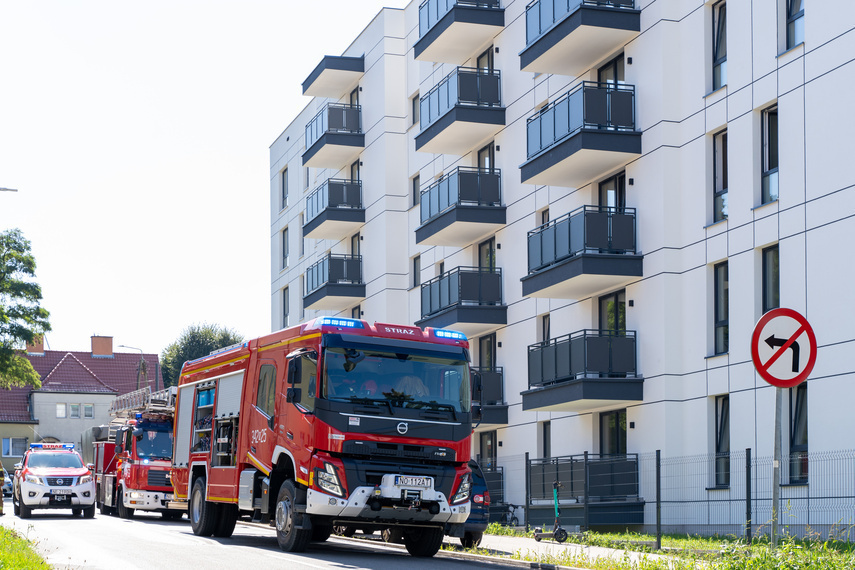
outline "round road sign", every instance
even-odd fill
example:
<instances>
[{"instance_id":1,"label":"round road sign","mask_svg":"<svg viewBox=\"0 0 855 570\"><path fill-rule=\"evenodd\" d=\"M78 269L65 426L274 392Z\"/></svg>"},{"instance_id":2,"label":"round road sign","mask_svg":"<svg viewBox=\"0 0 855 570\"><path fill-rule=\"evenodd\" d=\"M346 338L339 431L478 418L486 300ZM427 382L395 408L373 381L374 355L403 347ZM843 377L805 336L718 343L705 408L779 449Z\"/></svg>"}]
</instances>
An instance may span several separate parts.
<instances>
[{"instance_id":1,"label":"round road sign","mask_svg":"<svg viewBox=\"0 0 855 570\"><path fill-rule=\"evenodd\" d=\"M803 315L794 310L786 308L778 308L765 313L756 324L751 338L751 354L756 370L765 381L774 386L781 388L792 388L807 379L815 364L817 352L817 342L813 330Z\"/></svg>"}]
</instances>

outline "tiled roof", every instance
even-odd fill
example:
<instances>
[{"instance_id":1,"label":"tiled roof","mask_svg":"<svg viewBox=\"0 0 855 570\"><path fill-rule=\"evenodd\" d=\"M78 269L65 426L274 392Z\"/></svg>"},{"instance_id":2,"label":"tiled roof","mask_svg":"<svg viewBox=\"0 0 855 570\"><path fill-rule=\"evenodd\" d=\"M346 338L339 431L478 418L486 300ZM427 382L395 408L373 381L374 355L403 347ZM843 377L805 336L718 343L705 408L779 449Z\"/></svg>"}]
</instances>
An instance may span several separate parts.
<instances>
[{"instance_id":1,"label":"tiled roof","mask_svg":"<svg viewBox=\"0 0 855 570\"><path fill-rule=\"evenodd\" d=\"M94 357L89 352L68 352L47 350L42 354L28 354L27 357L42 380L41 391L95 393L113 393L120 395L137 389L137 373L141 355L133 353L114 353L112 357ZM31 420L28 408L28 394L32 391L31 387L12 389L8 391L0 390L0 422L18 422ZM163 388L158 356L154 354L143 354L143 358L147 365L147 384L143 377L139 387L149 386L154 390Z\"/></svg>"}]
</instances>

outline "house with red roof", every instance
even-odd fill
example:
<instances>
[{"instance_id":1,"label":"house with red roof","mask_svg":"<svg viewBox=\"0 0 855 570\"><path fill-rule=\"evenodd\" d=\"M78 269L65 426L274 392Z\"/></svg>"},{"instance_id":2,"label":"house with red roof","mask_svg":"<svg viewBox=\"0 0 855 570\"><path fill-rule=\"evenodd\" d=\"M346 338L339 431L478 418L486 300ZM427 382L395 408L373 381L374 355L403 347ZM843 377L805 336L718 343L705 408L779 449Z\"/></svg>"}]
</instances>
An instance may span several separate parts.
<instances>
[{"instance_id":1,"label":"house with red roof","mask_svg":"<svg viewBox=\"0 0 855 570\"><path fill-rule=\"evenodd\" d=\"M27 347L27 357L40 377L42 384L40 388L20 387L0 391L0 440L2 444L1 463L10 472L30 443L45 441L82 443L82 433L91 427L109 423L109 406L115 397L148 386L153 390L163 389L158 354L119 353L113 352L113 338L105 336L91 336L91 352L73 351L45 350L43 341Z\"/></svg>"}]
</instances>

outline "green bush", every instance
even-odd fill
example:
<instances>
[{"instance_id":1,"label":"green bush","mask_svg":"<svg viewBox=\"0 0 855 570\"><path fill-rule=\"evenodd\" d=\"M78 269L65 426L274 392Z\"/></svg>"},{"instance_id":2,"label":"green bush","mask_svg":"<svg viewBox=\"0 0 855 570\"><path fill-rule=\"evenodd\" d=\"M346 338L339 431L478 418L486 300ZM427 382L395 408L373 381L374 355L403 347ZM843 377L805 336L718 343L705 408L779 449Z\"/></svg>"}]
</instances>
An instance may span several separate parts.
<instances>
[{"instance_id":1,"label":"green bush","mask_svg":"<svg viewBox=\"0 0 855 570\"><path fill-rule=\"evenodd\" d=\"M34 551L30 542L11 529L0 527L0 569L5 570L23 570L40 569L49 570L50 566Z\"/></svg>"}]
</instances>

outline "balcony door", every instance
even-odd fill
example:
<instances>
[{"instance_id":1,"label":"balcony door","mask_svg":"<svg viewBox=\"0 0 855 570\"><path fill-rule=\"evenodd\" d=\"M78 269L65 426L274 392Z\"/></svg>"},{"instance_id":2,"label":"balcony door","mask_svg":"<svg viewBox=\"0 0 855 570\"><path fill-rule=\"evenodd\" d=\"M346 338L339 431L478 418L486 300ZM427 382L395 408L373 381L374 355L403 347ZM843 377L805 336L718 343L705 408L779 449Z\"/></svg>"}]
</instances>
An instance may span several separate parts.
<instances>
[{"instance_id":1,"label":"balcony door","mask_svg":"<svg viewBox=\"0 0 855 570\"><path fill-rule=\"evenodd\" d=\"M479 244L478 253L478 268L482 271L493 271L496 267L496 247L495 236Z\"/></svg>"},{"instance_id":2,"label":"balcony door","mask_svg":"<svg viewBox=\"0 0 855 570\"><path fill-rule=\"evenodd\" d=\"M609 333L623 335L626 331L626 294L625 290L621 290L599 297L599 328L602 334L607 334Z\"/></svg>"},{"instance_id":3,"label":"balcony door","mask_svg":"<svg viewBox=\"0 0 855 570\"><path fill-rule=\"evenodd\" d=\"M605 456L612 455L625 455L627 451L627 440L626 409L607 412L600 413L600 454Z\"/></svg>"},{"instance_id":4,"label":"balcony door","mask_svg":"<svg viewBox=\"0 0 855 570\"><path fill-rule=\"evenodd\" d=\"M625 172L622 172L599 183L599 205L602 207L608 207L610 212L619 212L625 209L626 205Z\"/></svg>"},{"instance_id":5,"label":"balcony door","mask_svg":"<svg viewBox=\"0 0 855 570\"><path fill-rule=\"evenodd\" d=\"M495 466L497 455L496 443L497 439L497 433L494 429L493 431L482 432L479 434L480 440L480 451L479 462L481 467L486 470L489 470Z\"/></svg>"},{"instance_id":6,"label":"balcony door","mask_svg":"<svg viewBox=\"0 0 855 570\"><path fill-rule=\"evenodd\" d=\"M485 51L479 55L476 61L476 66L480 73L491 74L494 70L494 58L493 56L494 50L492 45Z\"/></svg>"},{"instance_id":7,"label":"balcony door","mask_svg":"<svg viewBox=\"0 0 855 570\"><path fill-rule=\"evenodd\" d=\"M480 370L485 371L493 370L496 364L496 356L495 352L496 342L496 337L495 333L478 338L479 339L478 364Z\"/></svg>"},{"instance_id":8,"label":"balcony door","mask_svg":"<svg viewBox=\"0 0 855 570\"><path fill-rule=\"evenodd\" d=\"M493 141L491 143L482 148L478 152L478 165L479 170L492 172L495 168L495 145Z\"/></svg>"},{"instance_id":9,"label":"balcony door","mask_svg":"<svg viewBox=\"0 0 855 570\"><path fill-rule=\"evenodd\" d=\"M598 82L603 83L621 84L624 83L624 54L622 53L598 69Z\"/></svg>"}]
</instances>

